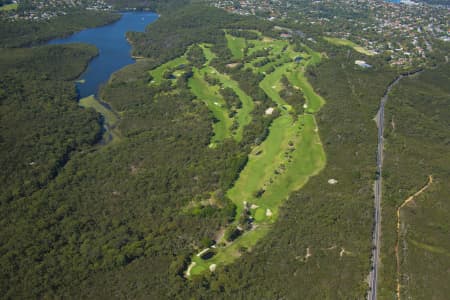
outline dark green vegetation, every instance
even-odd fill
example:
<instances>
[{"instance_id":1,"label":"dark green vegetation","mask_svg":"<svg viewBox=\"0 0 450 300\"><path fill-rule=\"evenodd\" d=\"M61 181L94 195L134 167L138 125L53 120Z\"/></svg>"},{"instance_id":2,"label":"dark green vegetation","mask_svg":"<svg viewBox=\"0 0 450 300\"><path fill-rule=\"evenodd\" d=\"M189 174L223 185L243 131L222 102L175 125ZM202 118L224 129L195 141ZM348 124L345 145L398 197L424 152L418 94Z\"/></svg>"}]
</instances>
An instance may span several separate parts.
<instances>
[{"instance_id":1,"label":"dark green vegetation","mask_svg":"<svg viewBox=\"0 0 450 300\"><path fill-rule=\"evenodd\" d=\"M101 26L116 21L120 16L116 14L100 12L86 11L75 11L67 15L56 17L49 20L39 22L23 20L13 22L8 20L0 19L0 47L18 47L36 45L57 37L66 36L74 32L87 28Z\"/></svg>"},{"instance_id":2,"label":"dark green vegetation","mask_svg":"<svg viewBox=\"0 0 450 300\"><path fill-rule=\"evenodd\" d=\"M282 58L268 52L258 43L247 43L241 59L233 57L225 34L250 40L259 38L255 30L263 36L278 37L269 23L229 15L222 11L194 5L165 14L143 34L128 34L135 43L135 53L147 57L115 74L100 94L120 119L117 127L122 139L104 146L95 145L101 135L99 116L93 111L80 108L75 101L74 85L66 81L74 79L95 51L91 47L69 46L1 51L1 93L2 193L0 231L0 294L5 298L58 298L97 299L111 298L154 299L279 299L359 299L364 297L369 264L373 218L373 182L375 170L376 129L373 119L385 88L398 74L384 66L383 58L371 57L318 40L316 44L293 39L293 49L316 63L306 64L304 79L289 71L283 78L278 64ZM248 155L257 147L264 147L270 139L270 130L284 105L291 110L281 116L286 120L304 112L303 105L308 99L307 94L321 96L328 101L315 116L328 162L323 170L290 196L277 211L278 219L255 245L238 247L240 258L226 266L218 266L214 273L205 272L187 281L182 275L199 249L210 246L220 230L237 218L236 207L226 193L249 163ZM227 89L218 92L228 110L239 112L240 90L253 100L254 106L248 113L252 121L243 127L241 139L225 138L212 147L208 147L214 135L214 116L188 85L196 69L207 65L219 73L202 77L208 87L228 84L234 93ZM412 240L421 249L448 249L446 245L420 238L432 230L424 226ZM225 233L225 240L240 239L237 227L230 226ZM354 65L354 60L363 58L375 67L362 71ZM423 114L434 113L447 90L443 89L431 111L423 109ZM411 191L421 187L429 172L411 185ZM276 74L281 76L272 93L267 87ZM283 44L274 42L274 52L283 51ZM264 115L268 107L278 107L272 115ZM307 47L303 43L324 54L322 59ZM277 92L286 102L276 104ZM262 191L257 190L253 197L266 197ZM433 171L439 184L445 181ZM412 217L408 224L422 221ZM333 178L339 183L332 185L327 182ZM411 274L415 273L414 265L409 264ZM438 86L446 83L441 75ZM444 233L447 227L438 223ZM307 81L311 86L298 86ZM308 106L314 113L318 107ZM405 129L414 128L410 122Z\"/></svg>"},{"instance_id":3,"label":"dark green vegetation","mask_svg":"<svg viewBox=\"0 0 450 300\"><path fill-rule=\"evenodd\" d=\"M72 152L95 142L98 138L99 129L98 116L90 111L82 111L77 104L77 96L72 82L83 70L88 60L97 54L95 48L82 45L73 45L69 46L57 46L27 49L0 49L0 67L2 71L0 75L1 125L1 175L2 187L0 199L3 206L19 198L30 195L37 190L45 186L53 179L68 160ZM7 210L2 209L2 214L6 214Z\"/></svg>"},{"instance_id":4,"label":"dark green vegetation","mask_svg":"<svg viewBox=\"0 0 450 300\"><path fill-rule=\"evenodd\" d=\"M446 283L450 266L449 216L450 212L448 183L450 178L449 142L450 132L450 113L448 109L450 102L449 76L450 72L450 64L444 64L436 69L428 70L411 78L405 78L394 88L388 101L385 120L386 142L384 176L383 219L383 243L380 295L384 298L394 298L396 285L396 268L395 245L397 237L396 232L396 210L404 200L422 187L428 180L428 175L433 175L433 184L410 204L403 208L401 214L401 238L399 244L401 297L417 299L445 299L450 292Z\"/></svg>"}]
</instances>

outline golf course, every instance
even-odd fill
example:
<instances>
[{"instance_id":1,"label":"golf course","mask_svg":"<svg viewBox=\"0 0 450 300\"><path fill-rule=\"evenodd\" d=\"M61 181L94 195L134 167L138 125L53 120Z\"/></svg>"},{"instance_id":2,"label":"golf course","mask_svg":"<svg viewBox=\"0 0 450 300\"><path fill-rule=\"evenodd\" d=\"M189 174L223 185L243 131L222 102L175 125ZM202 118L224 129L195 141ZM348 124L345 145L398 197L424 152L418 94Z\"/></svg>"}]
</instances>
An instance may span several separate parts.
<instances>
[{"instance_id":1,"label":"golf course","mask_svg":"<svg viewBox=\"0 0 450 300\"><path fill-rule=\"evenodd\" d=\"M280 207L293 191L299 190L310 178L322 170L326 163L326 159L314 114L325 104L325 100L316 93L304 74L307 67L319 63L322 55L305 46L300 53L286 40L280 40L259 36L258 40L249 40L226 33L227 45L231 51L234 62L239 63L256 74L264 75L259 85L274 105L265 111L266 116L277 112L269 128L269 133L263 142L253 147L248 157L248 161L231 188L225 194L236 205L236 214L234 220L224 228L214 244L192 256L190 265L185 272L186 277L197 275L207 271L213 271L236 260L239 256L248 251L263 237L270 232L270 228L279 217ZM210 63L215 57L209 44L200 44L206 61L201 67L192 67L193 73L188 82L188 86L197 99L204 103L214 117L212 128L214 133L209 146L213 148L226 139L241 140L245 128L252 120L251 114L256 100L247 95L230 75L218 72ZM299 99L304 110L296 111L280 94L286 87L286 81L281 81L284 76L295 90L301 91L304 99ZM188 63L183 55L151 71L153 78L153 84L158 84L166 72L175 72L180 64ZM241 105L232 114L220 91L225 88L230 88L238 97Z\"/></svg>"}]
</instances>

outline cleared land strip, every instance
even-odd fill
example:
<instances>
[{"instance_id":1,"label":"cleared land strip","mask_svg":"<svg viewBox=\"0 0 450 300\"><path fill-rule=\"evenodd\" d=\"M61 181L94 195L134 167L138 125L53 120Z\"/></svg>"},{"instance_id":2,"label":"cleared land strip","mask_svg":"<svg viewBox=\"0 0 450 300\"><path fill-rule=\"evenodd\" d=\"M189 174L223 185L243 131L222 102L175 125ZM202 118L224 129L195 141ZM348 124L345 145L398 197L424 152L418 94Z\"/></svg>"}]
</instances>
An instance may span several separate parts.
<instances>
[{"instance_id":1,"label":"cleared land strip","mask_svg":"<svg viewBox=\"0 0 450 300\"><path fill-rule=\"evenodd\" d=\"M401 209L407 205L412 201L418 196L427 190L432 183L433 179L432 175L429 175L427 184L424 186L418 191L411 196L406 199L398 208L396 213L397 215L397 239L395 249L396 258L397 272L397 287L396 289L397 299L401 299L401 285L400 280L401 282L400 276L401 278L400 261L399 247L401 236L401 219L400 221L401 213Z\"/></svg>"},{"instance_id":2,"label":"cleared land strip","mask_svg":"<svg viewBox=\"0 0 450 300\"><path fill-rule=\"evenodd\" d=\"M101 114L104 120L103 125L104 126L103 141L101 141L105 144L113 141L119 141L121 137L119 130L117 129L117 125L119 121L119 118L117 114L109 108L108 108L100 101L96 99L94 95L89 96L79 100L79 105L86 109L91 108Z\"/></svg>"},{"instance_id":3,"label":"cleared land strip","mask_svg":"<svg viewBox=\"0 0 450 300\"><path fill-rule=\"evenodd\" d=\"M349 40L337 38L329 37L324 37L325 40L332 44L339 46L346 46L352 48L356 51L365 55L369 56L373 56L375 53L375 52L368 50L364 48Z\"/></svg>"}]
</instances>

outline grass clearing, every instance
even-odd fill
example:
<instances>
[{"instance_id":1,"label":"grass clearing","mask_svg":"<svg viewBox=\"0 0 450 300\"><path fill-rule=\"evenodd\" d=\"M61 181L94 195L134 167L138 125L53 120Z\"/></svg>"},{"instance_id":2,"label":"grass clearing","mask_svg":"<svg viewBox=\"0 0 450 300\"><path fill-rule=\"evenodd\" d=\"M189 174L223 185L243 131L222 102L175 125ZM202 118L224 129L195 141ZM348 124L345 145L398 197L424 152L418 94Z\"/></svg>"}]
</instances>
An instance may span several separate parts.
<instances>
[{"instance_id":1,"label":"grass clearing","mask_svg":"<svg viewBox=\"0 0 450 300\"><path fill-rule=\"evenodd\" d=\"M8 4L1 6L0 7L0 11L9 11L16 10L18 8L18 4L16 3L10 3L12 4Z\"/></svg>"},{"instance_id":2,"label":"grass clearing","mask_svg":"<svg viewBox=\"0 0 450 300\"><path fill-rule=\"evenodd\" d=\"M320 138L314 115L325 102L323 98L316 94L304 75L305 65L316 63L321 59L321 55L309 49L307 59L300 64L292 62L294 58L300 54L287 47L285 41L266 40L267 42L255 43L256 48L265 43L277 45L271 49L271 55L274 55L274 49L282 50L283 55L276 60L277 68L260 82L260 86L277 105L281 114L271 124L267 138L249 154L248 162L232 188L226 194L237 207L236 218L232 226L243 226L238 222L245 209L254 221L250 230L245 231L231 243L225 243L224 238L218 241L218 247L212 251L217 253L211 258L205 260L198 256L192 257L195 264L191 270L191 275L200 274L208 270L211 265L221 265L231 263L243 253L254 246L262 237L266 235L277 218L280 206L289 197L290 193L299 189L313 176L322 170L326 162L326 156ZM295 118L290 113L292 108L279 94L282 88L281 78L285 74L293 83L302 89L309 107L305 114L299 115ZM219 76L222 82L226 82L226 78ZM262 72L259 68L253 67L255 71Z\"/></svg>"},{"instance_id":3,"label":"grass clearing","mask_svg":"<svg viewBox=\"0 0 450 300\"><path fill-rule=\"evenodd\" d=\"M208 109L213 113L214 117L217 121L213 124L214 136L212 139L210 146L222 141L226 138L231 137L231 130L232 120L229 116L229 113L225 107L224 101L218 92L218 87L214 87L209 85L203 78L204 71L203 70L194 69L194 75L189 80L189 86L196 97L207 105Z\"/></svg>"},{"instance_id":4,"label":"grass clearing","mask_svg":"<svg viewBox=\"0 0 450 300\"><path fill-rule=\"evenodd\" d=\"M92 95L87 97L86 97L79 100L79 105L84 108L91 108L103 116L104 120L104 123L106 130L102 139L107 142L112 141L119 141L121 136L120 133L116 127L119 121L119 117L112 111L105 106L98 100Z\"/></svg>"},{"instance_id":5,"label":"grass clearing","mask_svg":"<svg viewBox=\"0 0 450 300\"><path fill-rule=\"evenodd\" d=\"M227 87L232 89L238 96L242 104L242 106L237 112L236 116L233 118L237 120L239 125L237 129L233 133L234 138L238 142L242 140L243 133L244 127L251 122L252 118L250 114L254 107L253 99L240 89L239 84L233 80L227 75L220 73L215 69L209 66L204 68L205 72L207 72L219 80L223 87Z\"/></svg>"},{"instance_id":6,"label":"grass clearing","mask_svg":"<svg viewBox=\"0 0 450 300\"><path fill-rule=\"evenodd\" d=\"M228 47L231 51L234 58L237 59L242 59L244 55L244 50L247 46L246 41L244 38L239 37L235 37L229 34L226 34L226 36Z\"/></svg>"},{"instance_id":7,"label":"grass clearing","mask_svg":"<svg viewBox=\"0 0 450 300\"><path fill-rule=\"evenodd\" d=\"M163 77L165 72L168 71L176 69L176 68L181 65L189 63L188 62L185 56L183 55L166 63L161 65L154 69L150 71L150 75L151 75L153 79L150 84L153 84L160 85L164 79Z\"/></svg>"},{"instance_id":8,"label":"grass clearing","mask_svg":"<svg viewBox=\"0 0 450 300\"><path fill-rule=\"evenodd\" d=\"M306 111L309 113L315 113L319 111L321 107L325 104L325 100L321 96L316 93L311 85L304 76L304 72L297 69L301 66L297 66L294 70L287 75L290 82L295 86L299 87L302 91L305 97L306 101L306 106L307 104Z\"/></svg>"},{"instance_id":9,"label":"grass clearing","mask_svg":"<svg viewBox=\"0 0 450 300\"><path fill-rule=\"evenodd\" d=\"M374 52L364 48L365 47L360 46L355 43L351 41L346 39L342 39L331 37L324 37L325 40L330 43L339 46L344 46L353 48L356 51L363 54L368 56L372 56L375 54Z\"/></svg>"},{"instance_id":10,"label":"grass clearing","mask_svg":"<svg viewBox=\"0 0 450 300\"><path fill-rule=\"evenodd\" d=\"M200 46L202 49L204 54L207 61L207 64L209 64L211 60L215 58L216 56L212 51L210 48L211 45L207 44L200 44Z\"/></svg>"}]
</instances>

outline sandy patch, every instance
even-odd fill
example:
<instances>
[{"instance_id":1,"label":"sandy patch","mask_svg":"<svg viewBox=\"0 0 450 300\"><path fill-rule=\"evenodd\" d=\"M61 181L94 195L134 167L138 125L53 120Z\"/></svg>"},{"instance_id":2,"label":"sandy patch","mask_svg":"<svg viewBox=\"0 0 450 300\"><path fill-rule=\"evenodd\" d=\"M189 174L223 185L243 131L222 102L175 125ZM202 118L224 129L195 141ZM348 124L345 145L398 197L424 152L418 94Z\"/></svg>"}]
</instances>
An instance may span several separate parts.
<instances>
[{"instance_id":1,"label":"sandy patch","mask_svg":"<svg viewBox=\"0 0 450 300\"><path fill-rule=\"evenodd\" d=\"M266 109L265 112L266 115L272 115L273 111L274 113L274 108L272 107L270 107Z\"/></svg>"}]
</instances>

